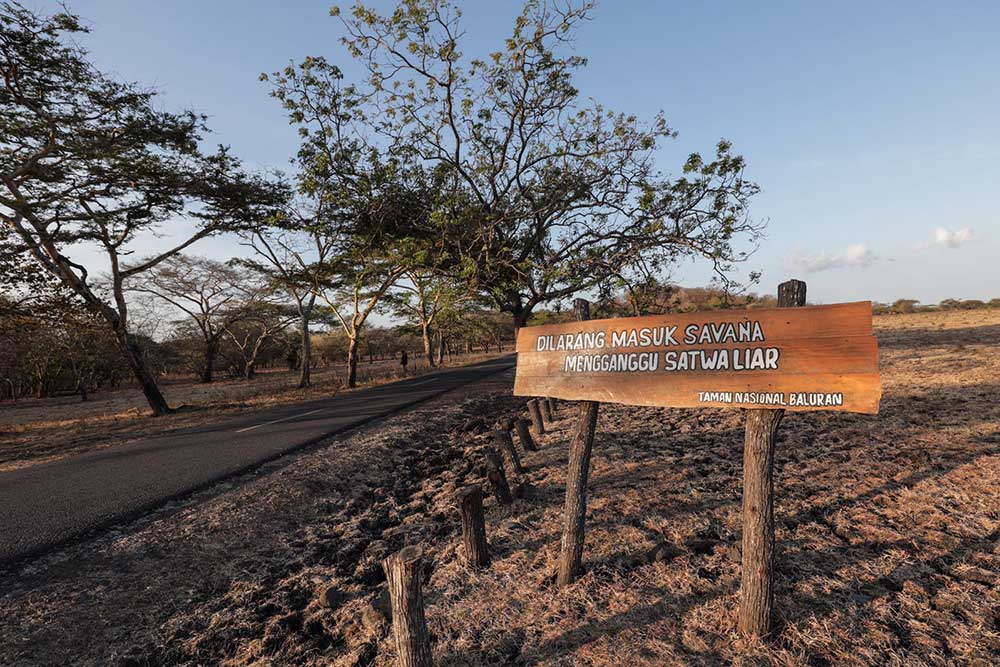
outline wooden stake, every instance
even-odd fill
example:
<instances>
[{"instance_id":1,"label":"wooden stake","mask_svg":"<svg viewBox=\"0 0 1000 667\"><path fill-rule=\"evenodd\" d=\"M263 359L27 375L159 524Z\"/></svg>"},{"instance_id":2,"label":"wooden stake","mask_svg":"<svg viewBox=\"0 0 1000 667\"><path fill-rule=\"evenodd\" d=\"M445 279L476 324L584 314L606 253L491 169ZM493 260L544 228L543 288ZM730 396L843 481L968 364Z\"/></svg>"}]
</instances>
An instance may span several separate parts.
<instances>
[{"instance_id":1,"label":"wooden stake","mask_svg":"<svg viewBox=\"0 0 1000 667\"><path fill-rule=\"evenodd\" d=\"M532 422L536 432L540 435L545 433L544 423L543 421L538 399L532 399L527 402L527 405Z\"/></svg>"},{"instance_id":2,"label":"wooden stake","mask_svg":"<svg viewBox=\"0 0 1000 667\"><path fill-rule=\"evenodd\" d=\"M488 447L484 451L487 467L487 476L491 484L492 490L498 502L502 504L511 504L513 500L509 486L506 479L501 459L495 449Z\"/></svg>"},{"instance_id":3,"label":"wooden stake","mask_svg":"<svg viewBox=\"0 0 1000 667\"><path fill-rule=\"evenodd\" d=\"M422 551L419 546L409 546L384 560L382 564L388 581L388 590L391 603L393 632L397 654L397 664L403 667L432 667L432 658L430 640L425 620L421 587Z\"/></svg>"},{"instance_id":4,"label":"wooden stake","mask_svg":"<svg viewBox=\"0 0 1000 667\"><path fill-rule=\"evenodd\" d=\"M552 415L555 416L557 408L557 403L555 398L546 397L546 403L548 404L548 408Z\"/></svg>"},{"instance_id":5,"label":"wooden stake","mask_svg":"<svg viewBox=\"0 0 1000 667\"><path fill-rule=\"evenodd\" d=\"M517 431L520 442L525 451L538 451L538 448L531 435L529 426L530 422L525 419L520 419L515 422L515 427Z\"/></svg>"},{"instance_id":6,"label":"wooden stake","mask_svg":"<svg viewBox=\"0 0 1000 667\"><path fill-rule=\"evenodd\" d=\"M478 483L464 487L456 492L456 496L460 509L462 521L462 532L465 557L468 564L473 567L487 567L490 562L484 517L482 488Z\"/></svg>"},{"instance_id":7,"label":"wooden stake","mask_svg":"<svg viewBox=\"0 0 1000 667\"><path fill-rule=\"evenodd\" d=\"M585 401L581 403L580 415L575 433L570 445L563 527L557 578L557 585L561 587L572 583L582 570L582 557L585 533L587 483L589 474L590 461L596 429L599 402ZM589 320L589 303L584 299L576 299L574 303L578 321Z\"/></svg>"},{"instance_id":8,"label":"wooden stake","mask_svg":"<svg viewBox=\"0 0 1000 667\"><path fill-rule=\"evenodd\" d=\"M771 632L773 608L774 493L773 488L773 468L775 439L784 411L771 409L748 409L746 413L744 460L742 561L742 575L739 616L739 631L745 635L762 639ZM778 286L778 307L798 307L806 305L806 283L796 280L791 280Z\"/></svg>"},{"instance_id":9,"label":"wooden stake","mask_svg":"<svg viewBox=\"0 0 1000 667\"><path fill-rule=\"evenodd\" d=\"M507 455L515 472L519 475L523 475L525 470L521 462L510 432L506 430L498 430L493 433L494 440L499 444L501 448Z\"/></svg>"},{"instance_id":10,"label":"wooden stake","mask_svg":"<svg viewBox=\"0 0 1000 667\"><path fill-rule=\"evenodd\" d=\"M544 419L550 424L554 421L551 405L547 397L543 397L538 399Z\"/></svg>"}]
</instances>

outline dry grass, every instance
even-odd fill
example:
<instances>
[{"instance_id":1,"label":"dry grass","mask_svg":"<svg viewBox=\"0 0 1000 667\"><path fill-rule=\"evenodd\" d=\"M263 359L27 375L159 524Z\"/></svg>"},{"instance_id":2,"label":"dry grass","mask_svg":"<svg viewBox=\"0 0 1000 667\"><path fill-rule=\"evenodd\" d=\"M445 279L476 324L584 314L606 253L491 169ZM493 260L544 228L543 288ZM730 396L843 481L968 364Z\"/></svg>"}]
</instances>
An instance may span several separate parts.
<instances>
[{"instance_id":1,"label":"dry grass","mask_svg":"<svg viewBox=\"0 0 1000 667\"><path fill-rule=\"evenodd\" d=\"M130 527L1 575L0 665L393 665L378 560L407 543L424 543L434 560L424 588L437 665L990 665L1000 663L1000 313L980 312L877 318L885 391L881 415L788 414L781 428L777 460L777 632L768 644L742 641L734 632L739 574L741 416L738 411L696 411L602 406L592 471L584 577L564 591L553 586L568 441L574 410L566 404L539 452L525 455L531 491L508 509L487 501L487 529L495 562L487 571L469 572L457 556L457 516L451 500L455 487L482 479L480 449L489 435L465 432L463 424L477 414L489 421L523 410L523 402L509 396L509 375L467 389L295 459L272 474L248 477Z\"/></svg>"},{"instance_id":2,"label":"dry grass","mask_svg":"<svg viewBox=\"0 0 1000 667\"><path fill-rule=\"evenodd\" d=\"M161 434L206 423L220 418L279 405L332 396L345 390L345 369L341 366L314 368L311 388L297 389L298 371L264 370L253 380L221 379L205 385L187 377L164 381L161 387L172 406L179 408L177 412L160 417L151 417L141 391L131 388L94 394L89 401L83 402L76 396L0 403L0 472L52 460L98 448L126 443L154 434ZM358 380L361 388L401 379L401 368L396 360L359 363ZM499 356L488 353L457 356L449 365L467 364ZM425 360L414 358L409 366L409 376L433 371Z\"/></svg>"}]
</instances>

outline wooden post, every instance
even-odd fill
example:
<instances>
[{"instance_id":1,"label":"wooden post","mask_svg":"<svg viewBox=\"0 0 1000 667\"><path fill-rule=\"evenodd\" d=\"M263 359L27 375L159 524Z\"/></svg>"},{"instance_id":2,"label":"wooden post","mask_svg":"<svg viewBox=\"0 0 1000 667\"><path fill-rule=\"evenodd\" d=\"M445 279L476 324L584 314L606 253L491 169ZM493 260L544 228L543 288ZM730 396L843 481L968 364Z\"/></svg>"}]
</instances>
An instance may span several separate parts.
<instances>
[{"instance_id":1,"label":"wooden post","mask_svg":"<svg viewBox=\"0 0 1000 667\"><path fill-rule=\"evenodd\" d=\"M463 541L465 557L468 564L474 567L487 567L490 562L484 517L482 488L478 483L460 488L456 493L456 498L461 512Z\"/></svg>"},{"instance_id":2,"label":"wooden post","mask_svg":"<svg viewBox=\"0 0 1000 667\"><path fill-rule=\"evenodd\" d=\"M770 634L773 608L774 491L773 486L773 465L776 433L785 410L775 409L747 409L746 416L744 459L742 561L742 575L739 616L739 631L745 635L762 638ZM806 283L796 280L791 280L778 286L778 307L798 307L806 305Z\"/></svg>"},{"instance_id":3,"label":"wooden post","mask_svg":"<svg viewBox=\"0 0 1000 667\"><path fill-rule=\"evenodd\" d=\"M491 484L492 490L498 502L502 504L511 504L513 500L500 457L494 448L487 447L484 451L487 467L487 476Z\"/></svg>"},{"instance_id":4,"label":"wooden post","mask_svg":"<svg viewBox=\"0 0 1000 667\"><path fill-rule=\"evenodd\" d=\"M586 496L591 454L596 430L599 403L594 401L582 401L579 418L575 433L570 445L563 527L557 578L557 585L561 587L572 583L582 570L582 556L584 544L586 509ZM584 299L576 299L574 303L578 321L589 320L589 303Z\"/></svg>"},{"instance_id":5,"label":"wooden post","mask_svg":"<svg viewBox=\"0 0 1000 667\"><path fill-rule=\"evenodd\" d=\"M542 413L546 422L550 424L554 421L551 405L547 397L543 397L538 399L537 400L540 405Z\"/></svg>"},{"instance_id":6,"label":"wooden post","mask_svg":"<svg viewBox=\"0 0 1000 667\"><path fill-rule=\"evenodd\" d=\"M501 427L505 430L509 431L513 430L514 426L515 418L511 417L506 417L501 420Z\"/></svg>"},{"instance_id":7,"label":"wooden post","mask_svg":"<svg viewBox=\"0 0 1000 667\"><path fill-rule=\"evenodd\" d=\"M393 632L397 654L397 664L401 667L431 667L432 663L430 639L425 620L421 587L422 551L419 546L409 546L384 560L382 564L388 581L388 590L391 603Z\"/></svg>"},{"instance_id":8,"label":"wooden post","mask_svg":"<svg viewBox=\"0 0 1000 667\"><path fill-rule=\"evenodd\" d=\"M546 397L546 401L551 412L554 417L557 409L557 403L555 398L550 397Z\"/></svg>"},{"instance_id":9,"label":"wooden post","mask_svg":"<svg viewBox=\"0 0 1000 667\"><path fill-rule=\"evenodd\" d=\"M530 417L536 432L540 435L545 433L545 430L539 403L537 399L532 399L527 402Z\"/></svg>"},{"instance_id":10,"label":"wooden post","mask_svg":"<svg viewBox=\"0 0 1000 667\"><path fill-rule=\"evenodd\" d=\"M517 431L520 442L525 451L539 451L531 435L529 426L530 422L525 419L520 419L515 422L515 427Z\"/></svg>"},{"instance_id":11,"label":"wooden post","mask_svg":"<svg viewBox=\"0 0 1000 667\"><path fill-rule=\"evenodd\" d=\"M507 455L515 472L519 475L523 475L525 470L521 462L510 432L506 430L498 430L493 433L494 440L499 444L501 448Z\"/></svg>"}]
</instances>

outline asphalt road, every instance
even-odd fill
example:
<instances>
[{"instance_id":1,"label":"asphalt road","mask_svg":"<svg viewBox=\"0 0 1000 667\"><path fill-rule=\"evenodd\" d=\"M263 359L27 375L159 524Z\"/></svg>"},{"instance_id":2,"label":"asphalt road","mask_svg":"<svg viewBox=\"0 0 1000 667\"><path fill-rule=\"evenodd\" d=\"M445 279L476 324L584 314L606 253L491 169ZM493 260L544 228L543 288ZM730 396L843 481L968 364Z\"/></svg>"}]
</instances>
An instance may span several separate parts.
<instances>
[{"instance_id":1,"label":"asphalt road","mask_svg":"<svg viewBox=\"0 0 1000 667\"><path fill-rule=\"evenodd\" d=\"M41 552L94 530L123 522L223 478L237 474L296 449L513 366L513 354L503 358L418 376L389 384L349 392L330 398L278 407L121 446L112 447L14 471L0 473L0 564L9 563Z\"/></svg>"}]
</instances>

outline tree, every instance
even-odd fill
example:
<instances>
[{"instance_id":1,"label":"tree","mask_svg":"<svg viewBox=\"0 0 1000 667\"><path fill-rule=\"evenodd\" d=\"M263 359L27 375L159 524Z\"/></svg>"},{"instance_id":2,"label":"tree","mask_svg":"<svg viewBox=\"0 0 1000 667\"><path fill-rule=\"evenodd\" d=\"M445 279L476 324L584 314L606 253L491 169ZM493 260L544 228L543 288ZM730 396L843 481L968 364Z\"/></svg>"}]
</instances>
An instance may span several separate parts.
<instances>
[{"instance_id":1,"label":"tree","mask_svg":"<svg viewBox=\"0 0 1000 667\"><path fill-rule=\"evenodd\" d=\"M237 374L250 381L255 377L258 360L266 345L299 318L296 309L266 300L257 303L247 309L242 318L225 326L224 331L239 354L239 363L236 368Z\"/></svg>"},{"instance_id":2,"label":"tree","mask_svg":"<svg viewBox=\"0 0 1000 667\"><path fill-rule=\"evenodd\" d=\"M216 359L223 336L238 322L252 316L272 295L269 286L239 268L208 258L178 254L165 260L150 270L141 280L127 286L128 291L149 294L179 310L193 322L203 342L203 351L200 378L203 383L212 383Z\"/></svg>"},{"instance_id":3,"label":"tree","mask_svg":"<svg viewBox=\"0 0 1000 667\"><path fill-rule=\"evenodd\" d=\"M74 293L88 309L102 317L110 327L155 416L170 410L145 361L139 341L130 329L124 282L134 279L203 238L259 218L284 194L278 186L244 172L238 162L224 149L207 156L197 148L204 119L190 112L176 114L156 109L154 93L135 84L115 82L92 67L85 52L73 42L74 35L85 31L77 17L64 13L40 17L12 1L0 4L0 163L0 219L36 263ZM138 234L156 232L168 218L175 229L194 222L195 232L160 254L127 267L122 264ZM82 243L102 250L109 272L106 295L91 283L91 269L70 257L71 250Z\"/></svg>"},{"instance_id":4,"label":"tree","mask_svg":"<svg viewBox=\"0 0 1000 667\"><path fill-rule=\"evenodd\" d=\"M433 340L438 317L469 297L456 284L454 280L431 269L421 268L409 268L402 274L405 279L397 284L395 293L391 295L390 303L395 314L404 317L420 328L424 352L430 366L435 367Z\"/></svg>"},{"instance_id":5,"label":"tree","mask_svg":"<svg viewBox=\"0 0 1000 667\"><path fill-rule=\"evenodd\" d=\"M312 293L323 301L348 338L348 387L355 387L360 338L367 320L416 256L423 254L422 243L431 236L428 188L423 170L406 160L406 151L384 156L369 138L363 100L352 86L344 87L342 71L320 58L308 58L300 64L260 78L272 84L271 94L286 108L290 123L297 126L302 141L296 157L298 193L313 202L317 213L309 224L329 250L309 268L318 279Z\"/></svg>"},{"instance_id":6,"label":"tree","mask_svg":"<svg viewBox=\"0 0 1000 667\"><path fill-rule=\"evenodd\" d=\"M682 176L670 180L655 170L653 155L661 141L676 136L660 114L644 125L631 115L609 112L601 104L584 102L573 84L573 73L587 62L582 56L562 53L580 24L590 16L592 2L574 3L528 0L505 46L484 60L466 59L461 52L460 10L446 0L406 0L385 16L359 3L344 15L347 48L367 68L372 97L381 112L379 130L394 146L415 150L421 159L439 168L452 185L447 214L439 217L454 257L463 258L453 271L522 327L536 306L632 273L657 274L687 257L705 257L725 281L733 264L747 257L734 246L739 240L756 241L762 228L748 218L748 202L759 188L743 177L744 160L722 139L711 161L692 153L685 162Z\"/></svg>"}]
</instances>

